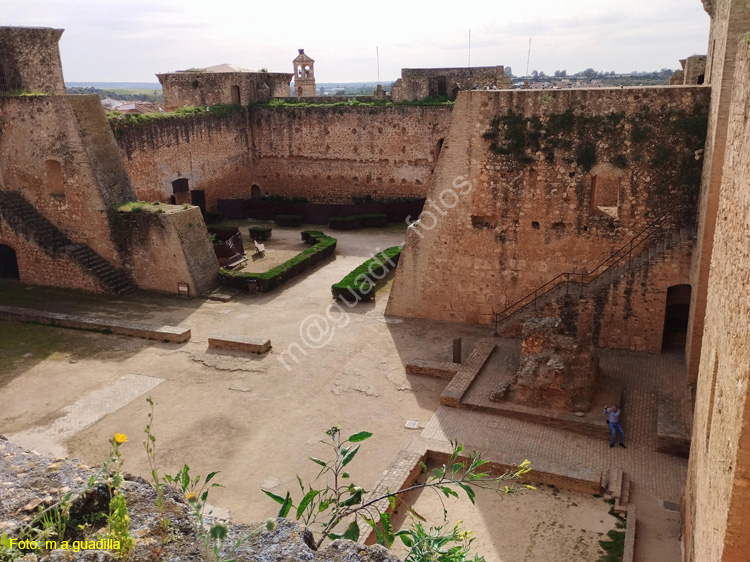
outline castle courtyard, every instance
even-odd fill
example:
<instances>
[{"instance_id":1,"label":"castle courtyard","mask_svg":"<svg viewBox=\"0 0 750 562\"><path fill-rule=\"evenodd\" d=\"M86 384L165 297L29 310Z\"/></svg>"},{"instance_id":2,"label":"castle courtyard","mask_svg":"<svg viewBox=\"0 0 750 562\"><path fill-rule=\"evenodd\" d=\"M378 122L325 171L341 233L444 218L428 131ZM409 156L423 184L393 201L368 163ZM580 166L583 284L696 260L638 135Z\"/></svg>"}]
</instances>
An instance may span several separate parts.
<instances>
[{"instance_id":1,"label":"castle courtyard","mask_svg":"<svg viewBox=\"0 0 750 562\"><path fill-rule=\"evenodd\" d=\"M359 484L372 488L400 451L420 441L445 445L454 437L471 449L501 453L518 464L528 457L534 464L607 470L618 465L631 479L630 501L637 505L640 525L635 560L652 560L655 547L662 560L679 560L679 520L676 506L686 474L687 460L655 451L657 400L684 376L684 363L679 356L602 350L602 369L622 383L627 449L609 449L606 427L595 437L484 412L440 406L440 395L447 383L440 379L405 373L405 363L422 358L450 362L452 338L462 337L464 361L477 342L491 335L488 327L384 316L390 283L377 293L375 302L362 302L342 314L331 306L330 287L374 251L402 242L405 228L395 224L383 230L338 233L338 254L279 292L266 295L239 294L227 302L164 296L140 292L118 299L57 289L2 283L0 306L13 306L191 328L191 341L179 344L30 324L1 322L3 346L0 427L15 443L44 454L74 457L93 467L106 457L110 435L125 432L129 440L124 450L127 470L147 478L150 470L141 443L148 410L146 396L154 398L158 463L162 473L174 473L186 462L197 475L220 469L217 479L226 487L213 490L211 503L235 522L246 523L275 515L278 507L261 492L261 487L279 494L297 488L295 474L310 480L317 472L307 457L326 454L318 443L329 426L340 424L345 431L371 430L375 436L365 444L351 470ZM481 493L476 506L455 499L448 504L450 523L460 520L479 537L475 548L490 561L551 559L563 561L575 554L598 552L599 533L615 527L607 504L587 493L562 490L560 498L543 485L541 490L503 499L493 494ZM269 354L259 355L208 349L207 338L215 334L247 334L270 337L273 347ZM434 524L442 523L442 509L424 493L414 506ZM516 340L496 339L501 360L508 362L518 350ZM312 341L307 326L316 321L331 332ZM552 555L544 546L552 535L563 545ZM283 354L294 341L306 351L295 351L298 362ZM279 240L298 235L293 229L274 231ZM502 530L525 539L502 540L493 538ZM419 429L405 429L408 420L419 421Z\"/></svg>"}]
</instances>

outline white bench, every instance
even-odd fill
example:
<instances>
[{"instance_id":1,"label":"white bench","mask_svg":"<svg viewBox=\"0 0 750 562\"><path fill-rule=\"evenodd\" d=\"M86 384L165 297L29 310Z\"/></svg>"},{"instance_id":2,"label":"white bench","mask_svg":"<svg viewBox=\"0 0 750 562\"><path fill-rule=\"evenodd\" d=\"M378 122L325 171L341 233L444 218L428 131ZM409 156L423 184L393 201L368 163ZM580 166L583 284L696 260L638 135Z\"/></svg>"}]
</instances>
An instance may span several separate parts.
<instances>
[{"instance_id":1,"label":"white bench","mask_svg":"<svg viewBox=\"0 0 750 562\"><path fill-rule=\"evenodd\" d=\"M265 252L265 246L264 244L260 244L255 240L253 240L254 244L256 248L256 254L263 256Z\"/></svg>"}]
</instances>

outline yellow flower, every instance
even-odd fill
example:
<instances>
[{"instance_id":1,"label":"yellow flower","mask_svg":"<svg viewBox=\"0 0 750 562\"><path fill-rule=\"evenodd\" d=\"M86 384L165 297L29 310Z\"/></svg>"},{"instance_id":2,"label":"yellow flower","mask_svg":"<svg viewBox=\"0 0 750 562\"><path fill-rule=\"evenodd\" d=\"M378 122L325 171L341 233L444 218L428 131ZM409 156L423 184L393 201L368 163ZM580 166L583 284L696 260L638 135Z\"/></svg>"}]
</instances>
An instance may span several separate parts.
<instances>
[{"instance_id":1,"label":"yellow flower","mask_svg":"<svg viewBox=\"0 0 750 562\"><path fill-rule=\"evenodd\" d=\"M190 501L194 499L196 495L194 491L187 493L186 496L185 496L188 501Z\"/></svg>"},{"instance_id":2,"label":"yellow flower","mask_svg":"<svg viewBox=\"0 0 750 562\"><path fill-rule=\"evenodd\" d=\"M525 487L532 490L536 490L537 488L533 486L529 485L525 485Z\"/></svg>"},{"instance_id":3,"label":"yellow flower","mask_svg":"<svg viewBox=\"0 0 750 562\"><path fill-rule=\"evenodd\" d=\"M527 459L526 458L519 466L519 468L523 468L529 465L530 465L530 461Z\"/></svg>"},{"instance_id":4,"label":"yellow flower","mask_svg":"<svg viewBox=\"0 0 750 562\"><path fill-rule=\"evenodd\" d=\"M121 433L116 433L114 439L117 444L122 444L126 442L127 441L127 437L126 435Z\"/></svg>"}]
</instances>

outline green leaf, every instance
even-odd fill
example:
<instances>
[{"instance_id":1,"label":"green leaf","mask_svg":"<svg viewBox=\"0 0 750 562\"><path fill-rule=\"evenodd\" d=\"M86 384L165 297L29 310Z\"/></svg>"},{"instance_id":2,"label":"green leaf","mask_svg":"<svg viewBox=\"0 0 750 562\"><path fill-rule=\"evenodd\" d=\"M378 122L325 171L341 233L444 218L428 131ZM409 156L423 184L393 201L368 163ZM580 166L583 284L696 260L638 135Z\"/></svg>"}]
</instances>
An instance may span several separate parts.
<instances>
[{"instance_id":1,"label":"green leaf","mask_svg":"<svg viewBox=\"0 0 750 562\"><path fill-rule=\"evenodd\" d=\"M353 442L360 442L365 440L372 436L372 433L366 431L362 431L353 435L348 438L348 441Z\"/></svg>"},{"instance_id":2,"label":"green leaf","mask_svg":"<svg viewBox=\"0 0 750 562\"><path fill-rule=\"evenodd\" d=\"M391 523L389 514L383 513L380 521L383 527L383 534L386 548L390 548L392 544L393 540L393 535Z\"/></svg>"},{"instance_id":3,"label":"green leaf","mask_svg":"<svg viewBox=\"0 0 750 562\"><path fill-rule=\"evenodd\" d=\"M373 529L376 535L376 543L385 547L385 543L384 539L383 534L379 526L373 520L363 516L363 520Z\"/></svg>"},{"instance_id":4,"label":"green leaf","mask_svg":"<svg viewBox=\"0 0 750 562\"><path fill-rule=\"evenodd\" d=\"M419 465L420 465L422 472L425 473L429 470L428 469L425 463L421 461L420 461Z\"/></svg>"},{"instance_id":5,"label":"green leaf","mask_svg":"<svg viewBox=\"0 0 750 562\"><path fill-rule=\"evenodd\" d=\"M189 468L187 464L184 464L181 473L181 484L183 491L187 490L189 486L190 482L189 473Z\"/></svg>"},{"instance_id":6,"label":"green leaf","mask_svg":"<svg viewBox=\"0 0 750 562\"><path fill-rule=\"evenodd\" d=\"M444 493L446 497L458 497L458 495L454 490L449 487L445 486L441 486L440 488L443 493Z\"/></svg>"},{"instance_id":7,"label":"green leaf","mask_svg":"<svg viewBox=\"0 0 750 562\"><path fill-rule=\"evenodd\" d=\"M433 471L434 477L439 479L443 477L445 474L446 469L444 465L443 467L439 468L434 468Z\"/></svg>"},{"instance_id":8,"label":"green leaf","mask_svg":"<svg viewBox=\"0 0 750 562\"><path fill-rule=\"evenodd\" d=\"M307 507L310 503L320 492L320 490L310 490L304 497L301 501L297 509L296 515L296 519L300 519L304 512Z\"/></svg>"},{"instance_id":9,"label":"green leaf","mask_svg":"<svg viewBox=\"0 0 750 562\"><path fill-rule=\"evenodd\" d=\"M351 506L362 502L362 491L357 491L351 495L351 497L344 501L339 504L340 506L345 507Z\"/></svg>"},{"instance_id":10,"label":"green leaf","mask_svg":"<svg viewBox=\"0 0 750 562\"><path fill-rule=\"evenodd\" d=\"M388 499L389 505L392 510L394 510L396 506L396 497L394 496L389 496Z\"/></svg>"},{"instance_id":11,"label":"green leaf","mask_svg":"<svg viewBox=\"0 0 750 562\"><path fill-rule=\"evenodd\" d=\"M475 493L473 489L468 485L463 483L458 482L457 484L465 491L468 497L472 503L473 505L475 502Z\"/></svg>"},{"instance_id":12,"label":"green leaf","mask_svg":"<svg viewBox=\"0 0 750 562\"><path fill-rule=\"evenodd\" d=\"M358 451L360 446L358 445L347 451L347 452L344 456L342 462L342 466L345 466L351 462Z\"/></svg>"},{"instance_id":13,"label":"green leaf","mask_svg":"<svg viewBox=\"0 0 750 562\"><path fill-rule=\"evenodd\" d=\"M403 544L408 548L412 548L414 544L413 540L408 531L404 530L405 531L400 531L395 534L396 537L400 538Z\"/></svg>"},{"instance_id":14,"label":"green leaf","mask_svg":"<svg viewBox=\"0 0 750 562\"><path fill-rule=\"evenodd\" d=\"M278 503L282 505L284 504L285 500L285 499L271 492L266 490L262 490L265 494Z\"/></svg>"},{"instance_id":15,"label":"green leaf","mask_svg":"<svg viewBox=\"0 0 750 562\"><path fill-rule=\"evenodd\" d=\"M205 480L205 484L208 484L219 472L220 471L215 471L210 473L209 474Z\"/></svg>"},{"instance_id":16,"label":"green leaf","mask_svg":"<svg viewBox=\"0 0 750 562\"><path fill-rule=\"evenodd\" d=\"M279 512L278 517L286 518L292 506L292 500L288 491L285 499Z\"/></svg>"},{"instance_id":17,"label":"green leaf","mask_svg":"<svg viewBox=\"0 0 750 562\"><path fill-rule=\"evenodd\" d=\"M319 465L323 467L327 467L327 463L324 461L320 459L313 457L309 457L310 460Z\"/></svg>"},{"instance_id":18,"label":"green leaf","mask_svg":"<svg viewBox=\"0 0 750 562\"><path fill-rule=\"evenodd\" d=\"M344 534L342 538L355 542L359 539L360 533L359 527L355 521L351 522Z\"/></svg>"},{"instance_id":19,"label":"green leaf","mask_svg":"<svg viewBox=\"0 0 750 562\"><path fill-rule=\"evenodd\" d=\"M454 474L464 468L464 464L462 463L455 463L452 468L452 471Z\"/></svg>"},{"instance_id":20,"label":"green leaf","mask_svg":"<svg viewBox=\"0 0 750 562\"><path fill-rule=\"evenodd\" d=\"M318 507L319 514L320 513L321 513L327 509L330 504L330 502L328 501L321 501Z\"/></svg>"}]
</instances>

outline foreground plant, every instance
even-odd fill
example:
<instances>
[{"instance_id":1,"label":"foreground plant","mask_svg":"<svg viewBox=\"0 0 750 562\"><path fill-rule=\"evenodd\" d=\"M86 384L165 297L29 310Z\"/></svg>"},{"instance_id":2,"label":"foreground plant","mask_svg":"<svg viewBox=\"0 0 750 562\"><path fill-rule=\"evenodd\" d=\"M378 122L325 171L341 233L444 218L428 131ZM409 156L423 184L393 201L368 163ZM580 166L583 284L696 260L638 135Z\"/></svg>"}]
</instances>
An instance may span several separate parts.
<instances>
[{"instance_id":1,"label":"foreground plant","mask_svg":"<svg viewBox=\"0 0 750 562\"><path fill-rule=\"evenodd\" d=\"M408 533L394 532L386 505L391 509L395 509L397 499L404 503L403 495L412 491L425 488L432 489L448 498L458 496L457 490L462 490L471 502L475 502L475 488L490 489L502 494L509 494L530 486L517 486L516 481L531 470L529 461L525 461L516 468L497 477L478 470L488 462L477 451L461 456L465 448L454 440L448 464L430 471L425 464L421 463L424 481L394 492L388 491L384 494L370 496L370 492L350 481L351 476L346 469L359 451L360 443L371 437L371 433L363 431L342 439L340 428L336 426L326 431L327 439L320 441L332 449L333 457L330 461L310 456L310 460L321 467L315 480L325 479L324 487L318 488L305 484L297 477L302 495L301 500L295 505L289 492L283 497L266 490L262 491L281 506L278 517L287 517L293 509L296 520L301 520L307 525L319 524L321 531L315 547L320 547L324 540L341 538L357 541L360 535L360 521L372 528L379 544L389 548L397 537L408 537ZM333 531L344 521L350 522L342 534ZM425 541L412 538L412 550ZM407 505L409 512L419 520L425 520ZM422 558L421 560L439 560L434 558ZM443 502L444 516L448 513Z\"/></svg>"}]
</instances>

